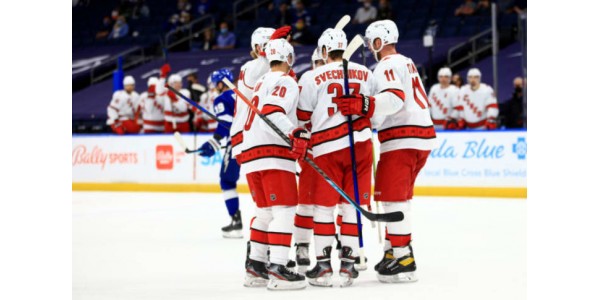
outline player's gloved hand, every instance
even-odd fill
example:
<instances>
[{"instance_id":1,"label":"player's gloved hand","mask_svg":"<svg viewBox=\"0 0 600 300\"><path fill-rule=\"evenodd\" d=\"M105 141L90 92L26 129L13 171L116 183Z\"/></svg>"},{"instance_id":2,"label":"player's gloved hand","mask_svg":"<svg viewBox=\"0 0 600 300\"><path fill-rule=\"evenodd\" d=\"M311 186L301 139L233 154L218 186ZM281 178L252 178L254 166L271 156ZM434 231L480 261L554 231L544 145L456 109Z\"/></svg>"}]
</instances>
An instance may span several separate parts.
<instances>
[{"instance_id":1,"label":"player's gloved hand","mask_svg":"<svg viewBox=\"0 0 600 300\"><path fill-rule=\"evenodd\" d=\"M116 122L112 124L111 127L114 133L121 135L125 134L125 131L123 126L121 126L120 122Z\"/></svg>"},{"instance_id":2,"label":"player's gloved hand","mask_svg":"<svg viewBox=\"0 0 600 300\"><path fill-rule=\"evenodd\" d=\"M493 130L497 129L497 123L495 118L488 118L486 121L486 125L485 125L487 130Z\"/></svg>"},{"instance_id":3,"label":"player's gloved hand","mask_svg":"<svg viewBox=\"0 0 600 300\"><path fill-rule=\"evenodd\" d=\"M309 144L309 132L303 128L296 128L291 132L289 136L292 143L291 148L292 146L291 152L293 156L297 159L303 159L306 155Z\"/></svg>"},{"instance_id":4,"label":"player's gloved hand","mask_svg":"<svg viewBox=\"0 0 600 300\"><path fill-rule=\"evenodd\" d=\"M169 90L168 92L167 90L167 95L170 99L172 101L176 101L178 100L177 96L173 91Z\"/></svg>"},{"instance_id":5,"label":"player's gloved hand","mask_svg":"<svg viewBox=\"0 0 600 300\"><path fill-rule=\"evenodd\" d=\"M455 119L448 119L444 125L444 129L449 130L457 130L458 128L458 121Z\"/></svg>"},{"instance_id":6,"label":"player's gloved hand","mask_svg":"<svg viewBox=\"0 0 600 300\"><path fill-rule=\"evenodd\" d=\"M284 26L275 30L271 36L270 39L271 40L282 38L286 38L289 34L290 35L292 29L291 26Z\"/></svg>"},{"instance_id":7,"label":"player's gloved hand","mask_svg":"<svg viewBox=\"0 0 600 300\"><path fill-rule=\"evenodd\" d=\"M168 74L169 72L170 74L171 69L170 65L167 63L165 63L161 68L160 73L160 77L162 78L166 78Z\"/></svg>"},{"instance_id":8,"label":"player's gloved hand","mask_svg":"<svg viewBox=\"0 0 600 300\"><path fill-rule=\"evenodd\" d=\"M205 142L199 149L199 155L205 157L212 157L220 148L220 144L216 139L212 138Z\"/></svg>"},{"instance_id":9,"label":"player's gloved hand","mask_svg":"<svg viewBox=\"0 0 600 300\"><path fill-rule=\"evenodd\" d=\"M346 95L339 97L333 98L333 102L337 104L339 110L344 116L351 115L360 115L369 118L373 116L375 105L375 98L373 97L360 94L355 95Z\"/></svg>"}]
</instances>

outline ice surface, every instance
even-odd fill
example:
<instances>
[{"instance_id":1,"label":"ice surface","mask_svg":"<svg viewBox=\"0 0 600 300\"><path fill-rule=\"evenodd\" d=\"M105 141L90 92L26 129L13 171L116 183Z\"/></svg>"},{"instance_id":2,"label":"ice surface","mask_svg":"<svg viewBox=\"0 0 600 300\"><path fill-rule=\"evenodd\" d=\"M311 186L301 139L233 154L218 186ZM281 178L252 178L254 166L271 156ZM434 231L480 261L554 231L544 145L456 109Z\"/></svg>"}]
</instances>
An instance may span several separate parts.
<instances>
[{"instance_id":1,"label":"ice surface","mask_svg":"<svg viewBox=\"0 0 600 300\"><path fill-rule=\"evenodd\" d=\"M378 244L377 232L367 220L364 226L365 248L369 269L361 273L354 286L342 289L338 287L328 288L309 287L299 291L273 291L243 288L244 264L248 226L253 210L249 195L241 195L241 206L244 223L245 239L227 240L222 238L220 228L229 222L226 209L220 194L73 192L73 299L255 299L375 299L525 299L526 283L526 201L512 199L416 197L412 207L414 212L413 239L419 282L406 284L383 284L378 282L372 267L382 256L382 245ZM337 276L338 260L334 259L335 284L340 284Z\"/></svg>"}]
</instances>

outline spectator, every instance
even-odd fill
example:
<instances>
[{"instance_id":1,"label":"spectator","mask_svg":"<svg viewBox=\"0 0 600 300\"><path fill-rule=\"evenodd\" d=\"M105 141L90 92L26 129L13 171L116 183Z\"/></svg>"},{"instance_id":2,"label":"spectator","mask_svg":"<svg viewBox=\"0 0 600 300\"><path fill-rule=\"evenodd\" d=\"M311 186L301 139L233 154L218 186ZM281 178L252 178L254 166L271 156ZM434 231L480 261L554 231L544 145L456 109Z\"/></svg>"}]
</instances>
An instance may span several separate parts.
<instances>
[{"instance_id":1,"label":"spectator","mask_svg":"<svg viewBox=\"0 0 600 300\"><path fill-rule=\"evenodd\" d=\"M506 103L502 104L501 109L501 114L504 120L505 128L523 128L524 123L523 108L523 93L524 81L522 77L516 77L513 82L514 88L513 95Z\"/></svg>"},{"instance_id":2,"label":"spectator","mask_svg":"<svg viewBox=\"0 0 600 300\"><path fill-rule=\"evenodd\" d=\"M118 39L127 36L129 32L129 27L124 16L119 16L117 19L116 23L114 24L113 29L109 36L109 39Z\"/></svg>"},{"instance_id":3,"label":"spectator","mask_svg":"<svg viewBox=\"0 0 600 300\"><path fill-rule=\"evenodd\" d=\"M464 84L464 82L462 78L459 74L454 74L452 77L452 84L459 88L461 88Z\"/></svg>"},{"instance_id":4,"label":"spectator","mask_svg":"<svg viewBox=\"0 0 600 300\"><path fill-rule=\"evenodd\" d=\"M96 35L96 39L100 40L101 39L105 39L110 33L112 29L113 25L112 19L110 17L106 16L103 18L103 22L101 28L97 33Z\"/></svg>"},{"instance_id":5,"label":"spectator","mask_svg":"<svg viewBox=\"0 0 600 300\"><path fill-rule=\"evenodd\" d=\"M476 12L481 15L489 15L490 13L490 0L480 0L477 4Z\"/></svg>"},{"instance_id":6,"label":"spectator","mask_svg":"<svg viewBox=\"0 0 600 300\"><path fill-rule=\"evenodd\" d=\"M477 6L477 4L472 0L465 0L465 2L458 7L455 11L455 16L468 16L472 15L476 12Z\"/></svg>"},{"instance_id":7,"label":"spectator","mask_svg":"<svg viewBox=\"0 0 600 300\"><path fill-rule=\"evenodd\" d=\"M220 31L218 36L217 37L217 44L212 47L214 49L232 49L235 47L236 39L235 35L231 32L229 30L227 22L222 22L220 25Z\"/></svg>"},{"instance_id":8,"label":"spectator","mask_svg":"<svg viewBox=\"0 0 600 300\"><path fill-rule=\"evenodd\" d=\"M197 8L196 10L198 14L198 16L202 16L211 12L212 12L213 4L211 0L200 0L197 6Z\"/></svg>"},{"instance_id":9,"label":"spectator","mask_svg":"<svg viewBox=\"0 0 600 300\"><path fill-rule=\"evenodd\" d=\"M211 50L214 45L214 32L212 28L213 27L207 27L203 32L203 38L202 45L202 49L206 51Z\"/></svg>"},{"instance_id":10,"label":"spectator","mask_svg":"<svg viewBox=\"0 0 600 300\"><path fill-rule=\"evenodd\" d=\"M373 0L364 0L363 5L357 10L354 18L353 21L354 24L362 24L371 22L376 20L377 14L377 8L371 5L372 1Z\"/></svg>"},{"instance_id":11,"label":"spectator","mask_svg":"<svg viewBox=\"0 0 600 300\"><path fill-rule=\"evenodd\" d=\"M293 18L292 14L289 10L289 6L287 2L283 1L285 2L280 3L279 7L279 11L277 12L276 17L277 23L276 21L275 27L279 27L292 24L293 22Z\"/></svg>"},{"instance_id":12,"label":"spectator","mask_svg":"<svg viewBox=\"0 0 600 300\"><path fill-rule=\"evenodd\" d=\"M508 14L514 13L519 14L525 13L526 11L526 0L500 0L499 3L500 10Z\"/></svg>"},{"instance_id":13,"label":"spectator","mask_svg":"<svg viewBox=\"0 0 600 300\"><path fill-rule=\"evenodd\" d=\"M305 8L305 3L301 0L299 0L295 2L294 16L294 22L297 23L301 18L303 21L305 26L311 26L311 17L308 12Z\"/></svg>"},{"instance_id":14,"label":"spectator","mask_svg":"<svg viewBox=\"0 0 600 300\"><path fill-rule=\"evenodd\" d=\"M291 44L295 46L300 46L304 45L315 44L316 41L314 39L312 35L305 25L304 19L298 19L296 23L294 25L296 30L295 31L292 35L292 39Z\"/></svg>"},{"instance_id":15,"label":"spectator","mask_svg":"<svg viewBox=\"0 0 600 300\"><path fill-rule=\"evenodd\" d=\"M186 77L188 84L188 90L190 91L192 100L198 103L200 101L201 95L207 91L207 89L204 85L200 84L197 76L195 73L191 73Z\"/></svg>"},{"instance_id":16,"label":"spectator","mask_svg":"<svg viewBox=\"0 0 600 300\"><path fill-rule=\"evenodd\" d=\"M377 15L377 19L380 20L392 20L392 6L389 0L380 0L379 2L379 6Z\"/></svg>"},{"instance_id":17,"label":"spectator","mask_svg":"<svg viewBox=\"0 0 600 300\"><path fill-rule=\"evenodd\" d=\"M177 5L177 7L178 11L182 12L184 11L189 12L191 9L191 5L188 0L178 0Z\"/></svg>"},{"instance_id":18,"label":"spectator","mask_svg":"<svg viewBox=\"0 0 600 300\"><path fill-rule=\"evenodd\" d=\"M191 20L191 14L186 11L182 11L179 17L180 26L184 26L189 24Z\"/></svg>"},{"instance_id":19,"label":"spectator","mask_svg":"<svg viewBox=\"0 0 600 300\"><path fill-rule=\"evenodd\" d=\"M169 20L165 26L165 31L168 32L175 30L179 27L180 23L180 18L178 14L173 14L169 19Z\"/></svg>"}]
</instances>

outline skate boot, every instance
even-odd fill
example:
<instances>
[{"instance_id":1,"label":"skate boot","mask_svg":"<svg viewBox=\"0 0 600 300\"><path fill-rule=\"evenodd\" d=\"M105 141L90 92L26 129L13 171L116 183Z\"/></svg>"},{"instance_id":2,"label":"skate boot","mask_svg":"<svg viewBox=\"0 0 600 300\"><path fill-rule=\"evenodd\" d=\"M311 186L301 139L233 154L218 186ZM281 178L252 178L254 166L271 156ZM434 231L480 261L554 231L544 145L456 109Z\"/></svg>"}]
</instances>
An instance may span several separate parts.
<instances>
[{"instance_id":1,"label":"skate boot","mask_svg":"<svg viewBox=\"0 0 600 300\"><path fill-rule=\"evenodd\" d=\"M291 270L285 266L280 264L270 263L268 273L269 281L266 289L273 290L291 290L302 289L307 286L304 276L297 273Z\"/></svg>"},{"instance_id":2,"label":"skate boot","mask_svg":"<svg viewBox=\"0 0 600 300\"><path fill-rule=\"evenodd\" d=\"M306 272L306 276L310 284L315 286L330 287L332 286L332 277L331 279L333 273L331 265L331 255L332 247L330 246L323 249L323 256L317 256L317 262L314 268Z\"/></svg>"},{"instance_id":3,"label":"skate boot","mask_svg":"<svg viewBox=\"0 0 600 300\"><path fill-rule=\"evenodd\" d=\"M291 269L296 267L296 263L295 261L290 259L290 260L287 261L286 266L286 267ZM267 250L267 259L270 259L270 250L271 249ZM269 264L270 263L267 263L267 267Z\"/></svg>"},{"instance_id":4,"label":"skate boot","mask_svg":"<svg viewBox=\"0 0 600 300\"><path fill-rule=\"evenodd\" d=\"M413 254L412 248L409 245L410 253L399 258L395 258L379 267L377 276L379 280L384 283L401 283L412 282L417 281L416 274L416 265L415 260Z\"/></svg>"},{"instance_id":5,"label":"skate boot","mask_svg":"<svg viewBox=\"0 0 600 300\"><path fill-rule=\"evenodd\" d=\"M352 256L352 249L347 246L343 246L341 252L341 264L339 272L340 277L341 281L341 287L346 287L352 285L353 279L357 278L359 274L355 267L355 259L357 258Z\"/></svg>"},{"instance_id":6,"label":"skate boot","mask_svg":"<svg viewBox=\"0 0 600 300\"><path fill-rule=\"evenodd\" d=\"M246 255L245 266L247 269L250 263L249 254L250 256L251 246L251 242L249 241L247 241L247 250Z\"/></svg>"},{"instance_id":7,"label":"skate boot","mask_svg":"<svg viewBox=\"0 0 600 300\"><path fill-rule=\"evenodd\" d=\"M300 243L296 244L296 263L298 266L298 273L302 274L306 274L307 269L310 265L310 259L308 254L309 248L309 244L307 243Z\"/></svg>"},{"instance_id":8,"label":"skate boot","mask_svg":"<svg viewBox=\"0 0 600 300\"><path fill-rule=\"evenodd\" d=\"M381 266L387 264L387 263L392 261L394 258L392 249L385 250L383 258L374 266L374 270L377 271L378 271Z\"/></svg>"},{"instance_id":9,"label":"skate boot","mask_svg":"<svg viewBox=\"0 0 600 300\"><path fill-rule=\"evenodd\" d=\"M266 267L266 263L250 259L248 259L246 269L246 274L245 279L244 286L249 287L266 287L269 279L268 272Z\"/></svg>"},{"instance_id":10,"label":"skate boot","mask_svg":"<svg viewBox=\"0 0 600 300\"><path fill-rule=\"evenodd\" d=\"M241 211L239 210L232 216L232 220L229 226L222 227L222 233L223 237L228 238L243 238L242 230L243 226L242 227Z\"/></svg>"}]
</instances>

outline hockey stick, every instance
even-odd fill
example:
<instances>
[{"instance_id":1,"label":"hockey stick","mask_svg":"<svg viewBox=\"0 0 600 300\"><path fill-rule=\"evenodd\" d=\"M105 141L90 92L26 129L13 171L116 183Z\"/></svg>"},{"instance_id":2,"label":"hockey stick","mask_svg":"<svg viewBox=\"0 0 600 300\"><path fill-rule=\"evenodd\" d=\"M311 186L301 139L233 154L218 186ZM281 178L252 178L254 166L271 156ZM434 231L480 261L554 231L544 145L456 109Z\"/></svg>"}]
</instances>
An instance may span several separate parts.
<instances>
[{"instance_id":1,"label":"hockey stick","mask_svg":"<svg viewBox=\"0 0 600 300\"><path fill-rule=\"evenodd\" d=\"M337 23L334 28L338 30L342 30L351 20L351 17L348 15L344 15Z\"/></svg>"},{"instance_id":2,"label":"hockey stick","mask_svg":"<svg viewBox=\"0 0 600 300\"><path fill-rule=\"evenodd\" d=\"M207 115L212 119L218 122L227 129L231 129L225 124L221 122L219 118L211 113L203 107L198 104L181 93L169 85L167 85L169 84L165 85L168 89L187 102L191 105L200 110Z\"/></svg>"},{"instance_id":3,"label":"hockey stick","mask_svg":"<svg viewBox=\"0 0 600 300\"><path fill-rule=\"evenodd\" d=\"M373 177L376 178L376 176L377 164L375 160L376 156L375 149L375 145L373 141L373 137L372 136L373 154ZM378 237L379 244L381 244L383 243L382 239L381 230L381 225L378 221L377 225ZM376 213L379 213L380 211L379 205L379 201L375 201L374 200L375 204Z\"/></svg>"},{"instance_id":4,"label":"hockey stick","mask_svg":"<svg viewBox=\"0 0 600 300\"><path fill-rule=\"evenodd\" d=\"M386 222L394 222L404 220L404 214L401 212L395 212L383 214L374 214L365 210L361 207L353 200L319 167L315 163L312 159L305 157L305 161L320 175L347 201L363 214L367 219L375 221ZM238 95L240 99L246 103L250 109L266 123L270 128L274 130L276 134L284 140L287 144L291 145L291 139L287 136L264 115L258 110L258 108L249 101L226 77L223 82Z\"/></svg>"},{"instance_id":5,"label":"hockey stick","mask_svg":"<svg viewBox=\"0 0 600 300\"><path fill-rule=\"evenodd\" d=\"M177 142L185 152L186 153L196 153L203 152L199 149L195 150L189 150L189 149L186 144L181 135L178 131L175 131L174 134L174 138L175 138Z\"/></svg>"},{"instance_id":6,"label":"hockey stick","mask_svg":"<svg viewBox=\"0 0 600 300\"><path fill-rule=\"evenodd\" d=\"M352 175L355 201L360 205L360 200L358 186L356 159L353 130L352 121L352 116L348 114L347 119L350 155L351 157ZM349 82L348 62L353 53L363 44L363 40L359 36L355 36L348 45L342 56L343 60L344 86L344 95L350 95ZM362 230L362 224L360 211L357 211L357 220L358 234L360 253L360 267L366 269L364 251L364 246Z\"/></svg>"}]
</instances>

